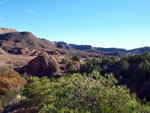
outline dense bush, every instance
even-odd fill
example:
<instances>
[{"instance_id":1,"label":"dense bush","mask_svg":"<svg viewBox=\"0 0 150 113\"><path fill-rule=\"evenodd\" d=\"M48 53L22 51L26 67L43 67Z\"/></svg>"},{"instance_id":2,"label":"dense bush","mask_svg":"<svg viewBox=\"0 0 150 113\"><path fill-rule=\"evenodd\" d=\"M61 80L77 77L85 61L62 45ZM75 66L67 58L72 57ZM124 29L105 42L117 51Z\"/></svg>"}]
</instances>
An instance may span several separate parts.
<instances>
[{"instance_id":1,"label":"dense bush","mask_svg":"<svg viewBox=\"0 0 150 113\"><path fill-rule=\"evenodd\" d=\"M102 70L99 64L99 61L95 58L91 58L93 59L89 59L86 64L82 65L80 69L80 72L83 73L88 73L86 74L90 73L95 70L99 72L103 71Z\"/></svg>"},{"instance_id":2,"label":"dense bush","mask_svg":"<svg viewBox=\"0 0 150 113\"><path fill-rule=\"evenodd\" d=\"M41 78L35 77L32 78L23 90L23 95L27 98L26 105L32 107L36 106L39 110L39 113L147 113L149 107L145 105L145 106L142 105L137 101L135 96L130 96L130 92L129 91L126 87L122 86L116 86L117 80L115 79L114 78L112 74L109 74L104 77L100 75L97 71L94 71L94 72L88 75L89 76L84 76L80 74L73 74L69 76L65 76L60 78L56 80L50 80L46 77Z\"/></svg>"}]
</instances>

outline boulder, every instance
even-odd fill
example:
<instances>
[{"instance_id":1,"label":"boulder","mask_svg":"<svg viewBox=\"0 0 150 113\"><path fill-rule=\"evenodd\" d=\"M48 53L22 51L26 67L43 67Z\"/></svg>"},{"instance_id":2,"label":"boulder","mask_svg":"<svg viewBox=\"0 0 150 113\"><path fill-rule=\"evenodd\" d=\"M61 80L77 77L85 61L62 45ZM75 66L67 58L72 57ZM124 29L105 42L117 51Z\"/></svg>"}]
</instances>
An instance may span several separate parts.
<instances>
[{"instance_id":1,"label":"boulder","mask_svg":"<svg viewBox=\"0 0 150 113\"><path fill-rule=\"evenodd\" d=\"M27 73L28 71L31 75L38 76L46 74L51 74L58 73L59 71L59 64L55 58L54 56L50 55L49 55L46 53L42 53L42 54L38 56L34 59L29 62L26 68L27 68Z\"/></svg>"}]
</instances>

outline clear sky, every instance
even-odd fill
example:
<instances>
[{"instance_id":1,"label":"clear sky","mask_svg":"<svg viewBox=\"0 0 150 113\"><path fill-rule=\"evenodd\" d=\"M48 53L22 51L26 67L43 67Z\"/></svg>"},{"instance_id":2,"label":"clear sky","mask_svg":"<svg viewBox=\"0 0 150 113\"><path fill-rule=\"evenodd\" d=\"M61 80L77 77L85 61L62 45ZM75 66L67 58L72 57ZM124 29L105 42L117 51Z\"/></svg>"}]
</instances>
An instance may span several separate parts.
<instances>
[{"instance_id":1,"label":"clear sky","mask_svg":"<svg viewBox=\"0 0 150 113\"><path fill-rule=\"evenodd\" d=\"M146 46L150 46L150 0L0 0L0 27L11 28L16 29L20 31L29 31L33 33L38 37L45 38L51 41L64 41L69 43L80 44L89 44L98 47L116 47L129 49Z\"/></svg>"}]
</instances>

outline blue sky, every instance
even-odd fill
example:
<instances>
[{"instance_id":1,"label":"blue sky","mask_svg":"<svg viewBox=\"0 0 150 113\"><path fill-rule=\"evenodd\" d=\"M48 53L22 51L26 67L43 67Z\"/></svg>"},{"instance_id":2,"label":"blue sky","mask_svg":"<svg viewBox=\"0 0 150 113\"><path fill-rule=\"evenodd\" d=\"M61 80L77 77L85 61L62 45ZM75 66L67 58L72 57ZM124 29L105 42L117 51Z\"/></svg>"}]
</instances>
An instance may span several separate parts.
<instances>
[{"instance_id":1,"label":"blue sky","mask_svg":"<svg viewBox=\"0 0 150 113\"><path fill-rule=\"evenodd\" d=\"M29 31L33 33L38 37L45 38L51 41L64 41L69 43L80 44L89 44L98 47L116 47L130 49L139 47L150 46L150 0L0 0L0 27L11 28L16 29L20 31Z\"/></svg>"}]
</instances>

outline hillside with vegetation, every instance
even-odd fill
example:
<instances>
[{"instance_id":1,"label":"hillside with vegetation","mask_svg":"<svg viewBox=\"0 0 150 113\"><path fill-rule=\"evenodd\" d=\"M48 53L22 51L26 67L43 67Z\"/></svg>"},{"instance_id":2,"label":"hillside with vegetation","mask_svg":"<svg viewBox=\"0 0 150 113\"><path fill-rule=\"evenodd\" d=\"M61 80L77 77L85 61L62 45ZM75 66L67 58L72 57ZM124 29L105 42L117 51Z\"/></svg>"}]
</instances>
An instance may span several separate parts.
<instances>
[{"instance_id":1,"label":"hillside with vegetation","mask_svg":"<svg viewBox=\"0 0 150 113\"><path fill-rule=\"evenodd\" d=\"M57 55L53 56L53 60L49 61L52 56L48 57L47 54L42 57L38 57L39 61L45 58L45 61L49 64L40 64L45 66L45 70L44 67L39 67L44 69L41 73L33 75L24 70L25 72L24 74L18 73L12 70L1 68L1 72L0 77L2 78L0 84L1 95L0 98L0 107L1 111L4 110L4 113L8 111L14 113L52 113L121 113L119 112L128 113L150 113L150 107L149 103L150 99L149 84L150 76L150 53L146 53L142 55L128 56L122 58L114 57L109 57L100 59L98 58L90 58L83 61L83 58L77 56L67 56ZM51 64L57 65L57 70L61 69L61 65L63 64L64 69L63 69L57 73L50 66L55 66ZM75 66L76 62L81 63L79 69ZM18 99L17 95L20 95L20 98ZM37 68L35 71L40 72ZM57 59L61 57L63 59ZM32 62L35 62L34 58ZM49 71L52 69L53 72ZM46 70L46 65L48 66ZM35 64L36 67L38 64ZM26 66L30 65L30 63Z\"/></svg>"}]
</instances>

